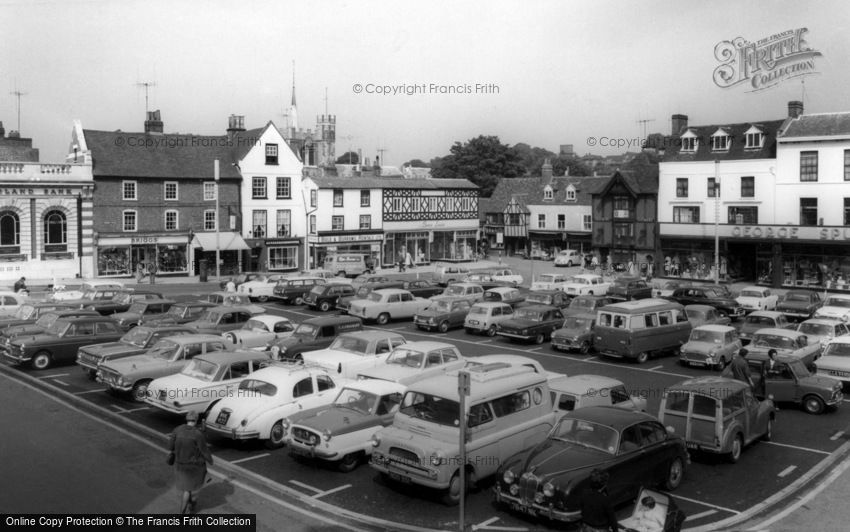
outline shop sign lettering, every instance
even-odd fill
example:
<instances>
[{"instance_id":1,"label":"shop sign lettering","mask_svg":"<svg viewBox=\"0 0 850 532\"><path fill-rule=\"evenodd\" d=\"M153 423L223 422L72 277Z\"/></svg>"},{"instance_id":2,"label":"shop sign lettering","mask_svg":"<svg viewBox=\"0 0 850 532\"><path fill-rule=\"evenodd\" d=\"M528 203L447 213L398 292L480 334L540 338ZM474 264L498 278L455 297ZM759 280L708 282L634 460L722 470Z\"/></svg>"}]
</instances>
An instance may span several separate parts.
<instances>
[{"instance_id":1,"label":"shop sign lettering","mask_svg":"<svg viewBox=\"0 0 850 532\"><path fill-rule=\"evenodd\" d=\"M131 244L153 244L158 242L158 237L151 236L149 237L131 237Z\"/></svg>"},{"instance_id":2,"label":"shop sign lettering","mask_svg":"<svg viewBox=\"0 0 850 532\"><path fill-rule=\"evenodd\" d=\"M732 237L755 238L778 239L797 239L799 227L745 226L733 226L732 233Z\"/></svg>"},{"instance_id":3,"label":"shop sign lettering","mask_svg":"<svg viewBox=\"0 0 850 532\"><path fill-rule=\"evenodd\" d=\"M850 240L850 228L842 227L834 227L830 228L821 228L819 235L820 239L825 240Z\"/></svg>"},{"instance_id":4,"label":"shop sign lettering","mask_svg":"<svg viewBox=\"0 0 850 532\"><path fill-rule=\"evenodd\" d=\"M25 188L0 188L0 195L9 196L32 196L36 194L36 190L40 190L40 194L53 196L62 195L72 195L73 193L71 189L61 188L45 188L41 189Z\"/></svg>"}]
</instances>

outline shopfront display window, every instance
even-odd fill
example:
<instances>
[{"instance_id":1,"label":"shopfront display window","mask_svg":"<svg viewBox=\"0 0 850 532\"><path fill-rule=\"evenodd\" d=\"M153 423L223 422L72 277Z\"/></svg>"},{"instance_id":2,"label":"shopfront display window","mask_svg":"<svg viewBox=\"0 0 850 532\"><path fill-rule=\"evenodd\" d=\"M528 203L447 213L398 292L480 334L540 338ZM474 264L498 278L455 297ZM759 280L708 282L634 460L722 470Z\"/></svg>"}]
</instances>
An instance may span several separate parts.
<instances>
[{"instance_id":1,"label":"shopfront display window","mask_svg":"<svg viewBox=\"0 0 850 532\"><path fill-rule=\"evenodd\" d=\"M130 259L130 249L127 245L122 247L102 247L98 249L97 274L101 276L126 275L131 274Z\"/></svg>"},{"instance_id":2,"label":"shopfront display window","mask_svg":"<svg viewBox=\"0 0 850 532\"><path fill-rule=\"evenodd\" d=\"M474 259L476 250L476 231L455 231L439 232L435 231L431 248L431 260L468 261Z\"/></svg>"},{"instance_id":3,"label":"shopfront display window","mask_svg":"<svg viewBox=\"0 0 850 532\"><path fill-rule=\"evenodd\" d=\"M186 245L159 245L157 248L157 254L158 270L160 274L167 273L182 273L188 271L188 258Z\"/></svg>"},{"instance_id":4,"label":"shopfront display window","mask_svg":"<svg viewBox=\"0 0 850 532\"><path fill-rule=\"evenodd\" d=\"M298 268L298 246L286 246L284 247L269 247L269 271L296 269Z\"/></svg>"},{"instance_id":5,"label":"shopfront display window","mask_svg":"<svg viewBox=\"0 0 850 532\"><path fill-rule=\"evenodd\" d=\"M404 256L409 252L416 264L422 264L430 262L429 236L429 232L404 232L400 233L391 233L387 235L383 252L384 262L388 264L395 264L399 259L400 254Z\"/></svg>"}]
</instances>

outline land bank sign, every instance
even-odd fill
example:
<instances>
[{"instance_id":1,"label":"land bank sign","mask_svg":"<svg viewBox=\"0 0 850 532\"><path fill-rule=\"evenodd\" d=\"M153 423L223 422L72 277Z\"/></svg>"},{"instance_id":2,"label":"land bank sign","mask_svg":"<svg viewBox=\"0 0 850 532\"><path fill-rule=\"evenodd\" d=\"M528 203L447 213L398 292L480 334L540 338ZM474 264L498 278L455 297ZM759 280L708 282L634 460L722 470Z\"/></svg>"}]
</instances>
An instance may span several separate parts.
<instances>
[{"instance_id":1,"label":"land bank sign","mask_svg":"<svg viewBox=\"0 0 850 532\"><path fill-rule=\"evenodd\" d=\"M753 89L745 92L754 92L770 88L782 82L796 77L815 74L815 58L823 55L809 47L804 37L809 29L800 28L773 35L754 42L748 41L741 36L729 41L723 41L717 44L714 50L715 58L722 63L714 69L713 78L716 85L722 88L728 88L747 82Z\"/></svg>"}]
</instances>

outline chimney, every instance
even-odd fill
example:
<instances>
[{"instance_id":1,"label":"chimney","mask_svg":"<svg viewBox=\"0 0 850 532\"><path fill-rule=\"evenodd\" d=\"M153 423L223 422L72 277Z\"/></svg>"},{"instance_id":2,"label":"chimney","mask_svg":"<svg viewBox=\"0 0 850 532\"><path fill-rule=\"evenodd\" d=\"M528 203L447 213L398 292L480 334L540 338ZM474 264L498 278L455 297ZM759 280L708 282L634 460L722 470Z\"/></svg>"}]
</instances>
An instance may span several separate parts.
<instances>
[{"instance_id":1,"label":"chimney","mask_svg":"<svg viewBox=\"0 0 850 532\"><path fill-rule=\"evenodd\" d=\"M788 118L796 118L800 117L803 113L804 109L802 101L788 101Z\"/></svg>"},{"instance_id":2,"label":"chimney","mask_svg":"<svg viewBox=\"0 0 850 532\"><path fill-rule=\"evenodd\" d=\"M549 158L545 158L543 164L541 168L542 181L544 186L552 183L553 176L553 168Z\"/></svg>"},{"instance_id":3,"label":"chimney","mask_svg":"<svg viewBox=\"0 0 850 532\"><path fill-rule=\"evenodd\" d=\"M160 110L154 111L147 111L147 118L144 123L144 129L146 134L163 134L163 123L161 119Z\"/></svg>"},{"instance_id":4,"label":"chimney","mask_svg":"<svg viewBox=\"0 0 850 532\"><path fill-rule=\"evenodd\" d=\"M228 120L228 124L227 133L232 134L236 132L245 132L244 123L244 115L235 115L231 114Z\"/></svg>"},{"instance_id":5,"label":"chimney","mask_svg":"<svg viewBox=\"0 0 850 532\"><path fill-rule=\"evenodd\" d=\"M688 122L688 116L681 114L673 114L672 117L672 135L677 136L681 134L687 128Z\"/></svg>"}]
</instances>

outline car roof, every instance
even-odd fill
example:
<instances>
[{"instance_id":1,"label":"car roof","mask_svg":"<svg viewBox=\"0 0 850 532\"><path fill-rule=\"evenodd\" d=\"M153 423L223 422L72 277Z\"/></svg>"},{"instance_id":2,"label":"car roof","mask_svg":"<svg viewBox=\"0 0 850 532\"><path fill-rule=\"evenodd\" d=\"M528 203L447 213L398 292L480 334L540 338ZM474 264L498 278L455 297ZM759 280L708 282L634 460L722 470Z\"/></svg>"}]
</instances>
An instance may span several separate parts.
<instances>
[{"instance_id":1,"label":"car roof","mask_svg":"<svg viewBox=\"0 0 850 532\"><path fill-rule=\"evenodd\" d=\"M513 293L518 291L518 289L517 288L509 287L495 287L487 290L486 291L486 292L497 293Z\"/></svg>"},{"instance_id":2,"label":"car roof","mask_svg":"<svg viewBox=\"0 0 850 532\"><path fill-rule=\"evenodd\" d=\"M328 371L317 366L297 364L281 362L277 362L258 370L251 374L250 378L254 378L279 382L282 380L288 380L294 376L302 378L306 374L312 375L317 374L329 375Z\"/></svg>"},{"instance_id":3,"label":"car roof","mask_svg":"<svg viewBox=\"0 0 850 532\"><path fill-rule=\"evenodd\" d=\"M763 328L758 330L755 334L768 334L780 336L794 337L805 336L804 334L794 330L778 328Z\"/></svg>"},{"instance_id":4,"label":"car roof","mask_svg":"<svg viewBox=\"0 0 850 532\"><path fill-rule=\"evenodd\" d=\"M134 329L143 329L155 331L193 331L195 330L184 325L140 325Z\"/></svg>"},{"instance_id":5,"label":"car roof","mask_svg":"<svg viewBox=\"0 0 850 532\"><path fill-rule=\"evenodd\" d=\"M188 334L190 335L170 336L162 339L165 340L169 340L175 343L181 344L185 344L206 341L211 341L216 340L225 342L223 337L219 335L207 334Z\"/></svg>"},{"instance_id":6,"label":"car roof","mask_svg":"<svg viewBox=\"0 0 850 532\"><path fill-rule=\"evenodd\" d=\"M394 294L409 293L409 291L401 288L385 288L381 289L377 289L372 292L377 292L383 294Z\"/></svg>"},{"instance_id":7,"label":"car roof","mask_svg":"<svg viewBox=\"0 0 850 532\"><path fill-rule=\"evenodd\" d=\"M455 345L450 343L434 341L430 340L410 342L397 347L396 349L403 348L427 352L439 349L450 348L457 349Z\"/></svg>"},{"instance_id":8,"label":"car roof","mask_svg":"<svg viewBox=\"0 0 850 532\"><path fill-rule=\"evenodd\" d=\"M523 307L522 306L522 310L541 311L545 312L551 310L560 310L559 308L554 306L548 305L534 304L536 305L531 305Z\"/></svg>"},{"instance_id":9,"label":"car roof","mask_svg":"<svg viewBox=\"0 0 850 532\"><path fill-rule=\"evenodd\" d=\"M95 315L85 315L70 317L60 317L61 321L77 323L84 322L95 322L106 321L118 324L112 318L107 316L103 316L99 314Z\"/></svg>"},{"instance_id":10,"label":"car roof","mask_svg":"<svg viewBox=\"0 0 850 532\"><path fill-rule=\"evenodd\" d=\"M725 325L711 324L706 324L694 328L693 330L696 331L698 330L703 331L717 332L724 333L735 330L735 328L730 326Z\"/></svg>"},{"instance_id":11,"label":"car roof","mask_svg":"<svg viewBox=\"0 0 850 532\"><path fill-rule=\"evenodd\" d=\"M340 386L340 388L349 388L364 391L378 395L386 395L394 393L405 393L407 386L396 382L382 379L360 379L360 380L344 382Z\"/></svg>"},{"instance_id":12,"label":"car roof","mask_svg":"<svg viewBox=\"0 0 850 532\"><path fill-rule=\"evenodd\" d=\"M651 310L656 308L661 309L674 308L681 305L678 304L665 299L653 298L619 302L604 306L602 310L616 311L620 309L632 311Z\"/></svg>"},{"instance_id":13,"label":"car roof","mask_svg":"<svg viewBox=\"0 0 850 532\"><path fill-rule=\"evenodd\" d=\"M689 392L693 391L705 395L721 398L728 395L723 391L728 390L734 393L750 386L746 383L735 379L718 376L702 376L682 381L668 387L666 391L684 391Z\"/></svg>"},{"instance_id":14,"label":"car roof","mask_svg":"<svg viewBox=\"0 0 850 532\"><path fill-rule=\"evenodd\" d=\"M482 308L505 307L509 307L511 304L501 301L480 301L471 306ZM456 299L452 296L449 296L445 299L454 300Z\"/></svg>"},{"instance_id":15,"label":"car roof","mask_svg":"<svg viewBox=\"0 0 850 532\"><path fill-rule=\"evenodd\" d=\"M352 316L317 316L303 321L302 323L308 323L319 326L325 326L331 324L357 322L361 322L360 318Z\"/></svg>"},{"instance_id":16,"label":"car roof","mask_svg":"<svg viewBox=\"0 0 850 532\"><path fill-rule=\"evenodd\" d=\"M759 311L755 311L749 314L748 317L753 315L757 316L766 317L774 317L772 318L784 317L784 313L776 311L761 310Z\"/></svg>"},{"instance_id":17,"label":"car roof","mask_svg":"<svg viewBox=\"0 0 850 532\"><path fill-rule=\"evenodd\" d=\"M257 320L269 325L272 325L282 321L287 321L292 322L288 318L281 316L274 315L268 314L257 314L259 315L252 316L251 320Z\"/></svg>"},{"instance_id":18,"label":"car roof","mask_svg":"<svg viewBox=\"0 0 850 532\"><path fill-rule=\"evenodd\" d=\"M217 304L209 301L186 301L180 302L175 303L175 306L201 306L210 308L215 307L221 307Z\"/></svg>"},{"instance_id":19,"label":"car roof","mask_svg":"<svg viewBox=\"0 0 850 532\"><path fill-rule=\"evenodd\" d=\"M850 299L850 294L840 294L832 293L827 295L827 298L835 299L844 300Z\"/></svg>"},{"instance_id":20,"label":"car roof","mask_svg":"<svg viewBox=\"0 0 850 532\"><path fill-rule=\"evenodd\" d=\"M457 282L450 284L453 286L462 286L466 287L467 286L471 286L480 287L480 285L476 283L468 282Z\"/></svg>"},{"instance_id":21,"label":"car roof","mask_svg":"<svg viewBox=\"0 0 850 532\"><path fill-rule=\"evenodd\" d=\"M716 310L715 307L709 305L697 304L689 304L684 307L686 311L689 310L698 310L703 311L712 310Z\"/></svg>"},{"instance_id":22,"label":"car roof","mask_svg":"<svg viewBox=\"0 0 850 532\"><path fill-rule=\"evenodd\" d=\"M149 298L147 299L140 300L132 302L135 304L145 304L166 303L170 303L175 304L177 301L165 298Z\"/></svg>"},{"instance_id":23,"label":"car roof","mask_svg":"<svg viewBox=\"0 0 850 532\"><path fill-rule=\"evenodd\" d=\"M291 276L280 278L278 282L284 281L285 282L299 280L326 280L322 277L311 275L294 275L296 276Z\"/></svg>"},{"instance_id":24,"label":"car roof","mask_svg":"<svg viewBox=\"0 0 850 532\"><path fill-rule=\"evenodd\" d=\"M565 377L558 379L550 383L550 387L554 390L578 394L583 394L617 386L624 385L621 381L610 377L590 374L583 374Z\"/></svg>"},{"instance_id":25,"label":"car roof","mask_svg":"<svg viewBox=\"0 0 850 532\"><path fill-rule=\"evenodd\" d=\"M559 293L563 293L563 291L558 289L547 289L543 290L534 290L529 292L527 296L536 295L553 295Z\"/></svg>"},{"instance_id":26,"label":"car roof","mask_svg":"<svg viewBox=\"0 0 850 532\"><path fill-rule=\"evenodd\" d=\"M597 314L593 313L583 312L577 312L576 309L573 309L573 312L566 316L568 318L578 318L595 320L597 318Z\"/></svg>"},{"instance_id":27,"label":"car roof","mask_svg":"<svg viewBox=\"0 0 850 532\"><path fill-rule=\"evenodd\" d=\"M528 386L536 384L544 385L547 381L547 375L538 373L533 368L523 365L516 365L504 362L497 362L469 367L463 370L471 374L470 394L467 404L507 393ZM446 398L452 400L459 400L459 395L457 383L458 377L458 371L450 371L439 375L427 378L410 385L407 391L415 391ZM481 379L481 375L486 375L486 380Z\"/></svg>"},{"instance_id":28,"label":"car roof","mask_svg":"<svg viewBox=\"0 0 850 532\"><path fill-rule=\"evenodd\" d=\"M271 360L269 356L269 352L263 351L239 350L237 351L216 351L196 356L195 359L201 359L218 364L228 362L240 362L254 360Z\"/></svg>"},{"instance_id":29,"label":"car roof","mask_svg":"<svg viewBox=\"0 0 850 532\"><path fill-rule=\"evenodd\" d=\"M595 278L601 278L601 276L597 274L576 274L569 277L582 278L586 279Z\"/></svg>"},{"instance_id":30,"label":"car roof","mask_svg":"<svg viewBox=\"0 0 850 532\"><path fill-rule=\"evenodd\" d=\"M260 315L265 311L258 312L254 312L253 306L245 305L214 305L214 308L209 309L212 311L228 312L239 311L243 311L250 314L252 314L255 316Z\"/></svg>"},{"instance_id":31,"label":"car roof","mask_svg":"<svg viewBox=\"0 0 850 532\"><path fill-rule=\"evenodd\" d=\"M768 287L753 285L749 285L741 288L741 291L746 290L764 291L769 289Z\"/></svg>"},{"instance_id":32,"label":"car roof","mask_svg":"<svg viewBox=\"0 0 850 532\"><path fill-rule=\"evenodd\" d=\"M348 337L353 336L355 337L369 340L402 337L402 334L384 330L366 329L368 330L345 332L337 336L337 338L345 336Z\"/></svg>"},{"instance_id":33,"label":"car roof","mask_svg":"<svg viewBox=\"0 0 850 532\"><path fill-rule=\"evenodd\" d=\"M618 431L620 431L638 422L649 421L657 421L657 418L649 414L612 406L589 406L577 409L564 415L562 418L577 419L597 423L601 425L608 426Z\"/></svg>"},{"instance_id":34,"label":"car roof","mask_svg":"<svg viewBox=\"0 0 850 532\"><path fill-rule=\"evenodd\" d=\"M811 318L803 321L799 324L801 325L804 323L810 323L822 325L835 325L839 323L843 323L843 321L838 318L828 318L825 317L821 318Z\"/></svg>"}]
</instances>

